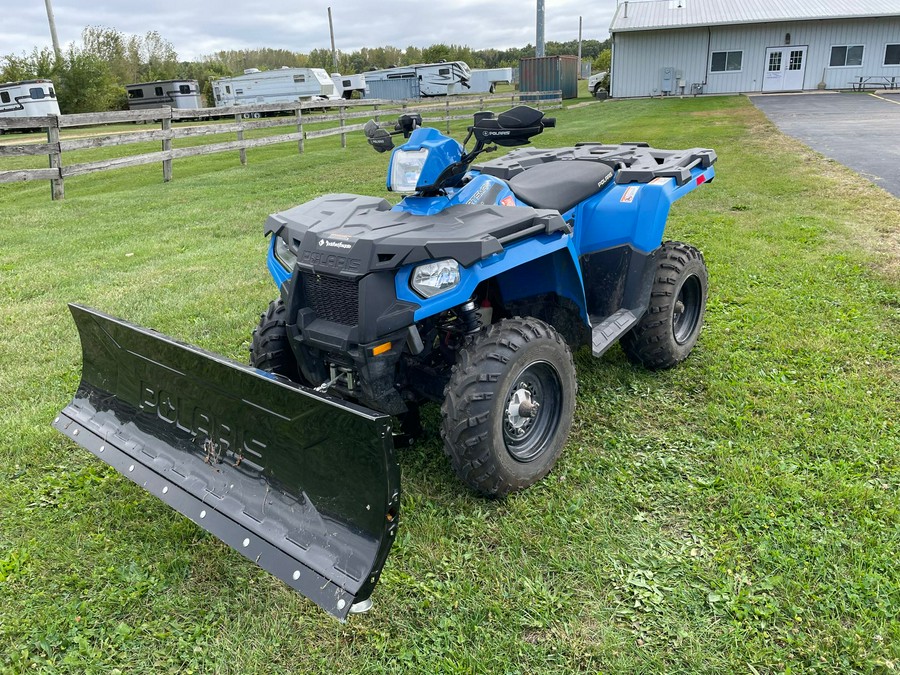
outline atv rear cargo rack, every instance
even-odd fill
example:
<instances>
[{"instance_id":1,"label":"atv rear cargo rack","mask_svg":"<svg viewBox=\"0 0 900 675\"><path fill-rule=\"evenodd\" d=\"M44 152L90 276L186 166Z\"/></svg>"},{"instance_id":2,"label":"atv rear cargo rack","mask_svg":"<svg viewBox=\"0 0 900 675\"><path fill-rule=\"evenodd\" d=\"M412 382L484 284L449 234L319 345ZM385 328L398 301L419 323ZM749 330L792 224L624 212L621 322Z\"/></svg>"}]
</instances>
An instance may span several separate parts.
<instances>
[{"instance_id":1,"label":"atv rear cargo rack","mask_svg":"<svg viewBox=\"0 0 900 675\"><path fill-rule=\"evenodd\" d=\"M698 167L705 169L713 164L717 157L715 151L709 149L695 148L684 150L666 150L651 148L647 143L626 143L615 145L596 143L580 143L573 147L550 149L525 148L513 151L504 156L472 167L484 174L494 176L506 181L529 168L550 162L575 160L599 162L616 170L615 180L616 184L648 183L657 178L674 178L679 186L686 184L691 179L691 168Z\"/></svg>"}]
</instances>

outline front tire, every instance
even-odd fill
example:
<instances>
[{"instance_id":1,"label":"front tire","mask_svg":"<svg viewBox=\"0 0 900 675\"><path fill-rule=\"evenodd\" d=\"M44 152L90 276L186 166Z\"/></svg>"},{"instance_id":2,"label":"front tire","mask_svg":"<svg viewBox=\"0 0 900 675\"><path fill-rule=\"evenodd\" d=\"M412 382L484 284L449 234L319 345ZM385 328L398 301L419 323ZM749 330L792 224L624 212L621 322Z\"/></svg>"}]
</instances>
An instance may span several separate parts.
<instances>
[{"instance_id":1,"label":"front tire","mask_svg":"<svg viewBox=\"0 0 900 675\"><path fill-rule=\"evenodd\" d=\"M692 246L678 242L665 242L660 249L648 310L636 326L622 337L621 344L628 358L633 362L654 370L670 368L686 359L696 344L702 327L708 293L708 272L701 252Z\"/></svg>"},{"instance_id":2,"label":"front tire","mask_svg":"<svg viewBox=\"0 0 900 675\"><path fill-rule=\"evenodd\" d=\"M454 471L466 485L486 496L501 497L530 486L548 474L560 455L572 424L576 392L575 369L571 352L562 337L548 324L537 319L516 317L498 322L479 333L472 343L461 350L447 386L441 410L444 445Z\"/></svg>"},{"instance_id":3,"label":"front tire","mask_svg":"<svg viewBox=\"0 0 900 675\"><path fill-rule=\"evenodd\" d=\"M270 303L265 313L261 314L259 324L253 332L250 349L250 363L256 368L283 376L295 382L305 383L300 374L296 358L291 348L286 327L287 312L282 299L278 298Z\"/></svg>"}]
</instances>

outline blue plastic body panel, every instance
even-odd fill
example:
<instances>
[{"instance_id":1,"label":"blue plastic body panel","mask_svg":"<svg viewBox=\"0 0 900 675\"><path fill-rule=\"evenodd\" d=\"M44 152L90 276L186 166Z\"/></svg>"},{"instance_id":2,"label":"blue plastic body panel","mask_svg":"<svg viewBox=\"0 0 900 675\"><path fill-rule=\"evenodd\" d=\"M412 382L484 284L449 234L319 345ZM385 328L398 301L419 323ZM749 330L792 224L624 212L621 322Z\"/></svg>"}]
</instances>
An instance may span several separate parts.
<instances>
[{"instance_id":1,"label":"blue plastic body panel","mask_svg":"<svg viewBox=\"0 0 900 675\"><path fill-rule=\"evenodd\" d=\"M269 271L272 276L277 288L281 288L283 284L289 280L291 276L291 271L285 269L275 256L275 236L270 237L267 258L267 266Z\"/></svg>"}]
</instances>

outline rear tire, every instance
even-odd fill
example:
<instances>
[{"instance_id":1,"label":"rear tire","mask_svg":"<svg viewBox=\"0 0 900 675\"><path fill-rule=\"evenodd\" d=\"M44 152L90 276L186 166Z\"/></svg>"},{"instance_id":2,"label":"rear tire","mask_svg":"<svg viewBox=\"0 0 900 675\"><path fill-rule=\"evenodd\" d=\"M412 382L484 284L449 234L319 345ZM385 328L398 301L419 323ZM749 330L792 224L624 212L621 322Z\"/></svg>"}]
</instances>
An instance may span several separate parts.
<instances>
[{"instance_id":1,"label":"rear tire","mask_svg":"<svg viewBox=\"0 0 900 675\"><path fill-rule=\"evenodd\" d=\"M473 342L460 351L449 381L441 409L444 446L454 471L466 485L486 496L499 497L528 487L547 475L560 455L572 424L576 392L575 369L571 352L563 339L549 324L536 319L515 317L498 322L479 333Z\"/></svg>"},{"instance_id":2,"label":"rear tire","mask_svg":"<svg viewBox=\"0 0 900 675\"><path fill-rule=\"evenodd\" d=\"M660 249L648 310L636 326L622 337L621 344L628 358L633 362L654 370L670 368L686 359L696 344L702 327L708 293L708 272L701 252L692 246L678 242L665 242Z\"/></svg>"},{"instance_id":3,"label":"rear tire","mask_svg":"<svg viewBox=\"0 0 900 675\"><path fill-rule=\"evenodd\" d=\"M286 319L287 313L282 299L278 298L270 303L265 313L261 314L259 323L252 336L250 351L250 363L256 368L283 376L295 382L306 383L300 374L296 358L291 348L286 326Z\"/></svg>"}]
</instances>

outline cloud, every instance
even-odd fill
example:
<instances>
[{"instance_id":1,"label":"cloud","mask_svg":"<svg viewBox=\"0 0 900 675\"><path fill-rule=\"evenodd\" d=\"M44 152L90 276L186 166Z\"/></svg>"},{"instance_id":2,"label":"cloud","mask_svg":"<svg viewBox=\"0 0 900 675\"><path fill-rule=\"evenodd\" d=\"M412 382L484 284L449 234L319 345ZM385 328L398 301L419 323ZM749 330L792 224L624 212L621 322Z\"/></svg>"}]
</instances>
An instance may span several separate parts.
<instances>
[{"instance_id":1,"label":"cloud","mask_svg":"<svg viewBox=\"0 0 900 675\"><path fill-rule=\"evenodd\" d=\"M82 29L89 25L112 27L125 33L142 34L154 30L173 44L181 60L191 60L218 50L263 47L279 48L302 52L330 47L327 16L329 3L334 17L336 45L342 52L387 45L425 47L435 43L462 44L477 48L506 48L534 44L536 3L517 0L458 0L452 4L406 0L376 5L358 0L311 0L301 3L284 0L216 0L215 4L193 0L70 0L52 0L60 43L79 43ZM572 0L546 0L546 40L566 41L578 38L578 15L584 16L584 39L607 39L608 31L616 0L588 3ZM0 54L17 53L52 45L43 3L32 2L30 7L18 7L16 12L6 13L0 35Z\"/></svg>"}]
</instances>

